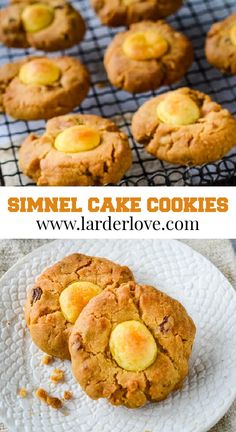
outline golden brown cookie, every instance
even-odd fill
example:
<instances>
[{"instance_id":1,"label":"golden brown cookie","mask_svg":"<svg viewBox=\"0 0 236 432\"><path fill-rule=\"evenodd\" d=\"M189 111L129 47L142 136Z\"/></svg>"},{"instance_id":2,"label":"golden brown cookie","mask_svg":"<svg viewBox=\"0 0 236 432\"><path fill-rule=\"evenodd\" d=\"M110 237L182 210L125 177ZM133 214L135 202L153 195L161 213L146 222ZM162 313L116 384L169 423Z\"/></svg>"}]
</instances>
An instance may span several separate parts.
<instances>
[{"instance_id":1,"label":"golden brown cookie","mask_svg":"<svg viewBox=\"0 0 236 432\"><path fill-rule=\"evenodd\" d=\"M9 47L24 48L29 47L33 47L40 50L49 51L63 50L71 47L78 43L83 39L85 32L85 24L79 12L74 9L70 4L63 0L38 0L26 1L22 0L6 7L0 10L0 42Z\"/></svg>"},{"instance_id":2,"label":"golden brown cookie","mask_svg":"<svg viewBox=\"0 0 236 432\"><path fill-rule=\"evenodd\" d=\"M236 12L224 20L220 22L213 24L207 36L205 49L208 62L215 67L226 73L236 74Z\"/></svg>"},{"instance_id":3,"label":"golden brown cookie","mask_svg":"<svg viewBox=\"0 0 236 432\"><path fill-rule=\"evenodd\" d=\"M157 158L174 164L189 165L199 165L215 161L221 159L230 149L236 145L236 121L229 111L225 109L215 102L207 95L198 91L187 88L180 88L180 89L160 95L144 103L135 114L132 121L132 130L134 138L139 142L144 144L146 150Z\"/></svg>"},{"instance_id":4,"label":"golden brown cookie","mask_svg":"<svg viewBox=\"0 0 236 432\"><path fill-rule=\"evenodd\" d=\"M47 123L46 132L40 137L33 134L29 135L24 142L20 150L19 160L22 171L41 186L79 186L104 185L110 183L117 183L124 175L131 165L132 161L132 157L127 135L121 132L118 128L112 121L93 115L84 115L76 114L54 118Z\"/></svg>"},{"instance_id":5,"label":"golden brown cookie","mask_svg":"<svg viewBox=\"0 0 236 432\"><path fill-rule=\"evenodd\" d=\"M111 83L117 87L133 93L138 93L156 89L164 85L173 83L181 79L186 73L193 61L193 50L190 41L182 34L176 31L168 24L164 21L160 21L154 22L146 21L131 25L130 30L123 32L117 34L109 46L105 54L104 62L108 77Z\"/></svg>"},{"instance_id":6,"label":"golden brown cookie","mask_svg":"<svg viewBox=\"0 0 236 432\"><path fill-rule=\"evenodd\" d=\"M114 27L125 25L129 26L129 25L140 21L151 20L155 21L155 20L166 17L177 11L183 3L183 0L91 0L92 5L100 18L103 24Z\"/></svg>"},{"instance_id":7,"label":"golden brown cookie","mask_svg":"<svg viewBox=\"0 0 236 432\"><path fill-rule=\"evenodd\" d=\"M132 272L126 267L114 263L106 259L87 256L80 254L73 254L65 258L43 272L37 279L34 285L28 294L25 312L26 323L29 328L31 336L35 344L43 351L50 355L64 359L70 359L68 344L69 335L76 319L87 302L107 287L114 289L123 283L133 279Z\"/></svg>"},{"instance_id":8,"label":"golden brown cookie","mask_svg":"<svg viewBox=\"0 0 236 432\"><path fill-rule=\"evenodd\" d=\"M191 354L195 333L194 323L180 303L152 287L144 285L140 286L133 282L123 284L115 290L111 288L105 290L89 302L80 315L73 328L69 341L73 374L85 392L93 399L106 398L114 405L124 405L129 408L136 408L144 405L149 401L157 402L166 398L172 391L180 388L188 372L188 361Z\"/></svg>"},{"instance_id":9,"label":"golden brown cookie","mask_svg":"<svg viewBox=\"0 0 236 432\"><path fill-rule=\"evenodd\" d=\"M87 69L75 58L64 56L65 57L49 58L43 57L27 58L21 61L14 63L5 65L0 67L0 104L6 113L16 119L31 120L48 119L57 115L66 114L81 103L88 93L90 84L90 78Z\"/></svg>"}]
</instances>

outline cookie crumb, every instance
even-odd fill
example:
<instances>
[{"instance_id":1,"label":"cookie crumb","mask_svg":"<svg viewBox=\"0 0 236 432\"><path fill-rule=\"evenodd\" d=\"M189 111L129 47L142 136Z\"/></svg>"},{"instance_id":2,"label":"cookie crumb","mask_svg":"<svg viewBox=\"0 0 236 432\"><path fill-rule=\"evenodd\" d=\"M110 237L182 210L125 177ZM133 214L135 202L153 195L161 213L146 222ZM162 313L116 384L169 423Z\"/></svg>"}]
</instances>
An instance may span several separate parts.
<instances>
[{"instance_id":1,"label":"cookie crumb","mask_svg":"<svg viewBox=\"0 0 236 432\"><path fill-rule=\"evenodd\" d=\"M50 377L50 379L53 383L57 383L63 380L64 378L64 371L63 371L59 369L54 369Z\"/></svg>"},{"instance_id":2,"label":"cookie crumb","mask_svg":"<svg viewBox=\"0 0 236 432\"><path fill-rule=\"evenodd\" d=\"M71 400L73 396L72 392L68 391L64 391L63 399L66 400Z\"/></svg>"},{"instance_id":3,"label":"cookie crumb","mask_svg":"<svg viewBox=\"0 0 236 432\"><path fill-rule=\"evenodd\" d=\"M51 396L42 388L38 388L35 393L36 397L42 401L44 403L45 403L55 409L60 409L62 406L62 402L59 398Z\"/></svg>"},{"instance_id":4,"label":"cookie crumb","mask_svg":"<svg viewBox=\"0 0 236 432\"><path fill-rule=\"evenodd\" d=\"M21 398L26 398L27 394L27 390L24 388L20 388L18 393Z\"/></svg>"},{"instance_id":5,"label":"cookie crumb","mask_svg":"<svg viewBox=\"0 0 236 432\"><path fill-rule=\"evenodd\" d=\"M45 354L47 355L44 355L41 361L41 364L44 365L48 365L52 363L54 359L52 356Z\"/></svg>"},{"instance_id":6,"label":"cookie crumb","mask_svg":"<svg viewBox=\"0 0 236 432\"><path fill-rule=\"evenodd\" d=\"M107 85L107 83L105 82L97 82L96 85L97 88L105 88Z\"/></svg>"}]
</instances>

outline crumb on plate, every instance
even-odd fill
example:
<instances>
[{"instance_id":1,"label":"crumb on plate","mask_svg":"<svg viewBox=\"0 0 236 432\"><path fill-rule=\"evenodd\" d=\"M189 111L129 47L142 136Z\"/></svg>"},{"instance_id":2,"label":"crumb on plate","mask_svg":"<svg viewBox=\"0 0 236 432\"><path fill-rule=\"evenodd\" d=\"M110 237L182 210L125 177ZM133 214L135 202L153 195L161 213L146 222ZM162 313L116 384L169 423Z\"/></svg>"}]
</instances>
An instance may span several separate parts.
<instances>
[{"instance_id":1,"label":"crumb on plate","mask_svg":"<svg viewBox=\"0 0 236 432\"><path fill-rule=\"evenodd\" d=\"M96 85L97 88L103 88L107 86L107 83L105 82L97 82Z\"/></svg>"},{"instance_id":2,"label":"crumb on plate","mask_svg":"<svg viewBox=\"0 0 236 432\"><path fill-rule=\"evenodd\" d=\"M54 369L50 377L50 379L53 383L57 383L63 380L64 378L64 371L63 371L59 369Z\"/></svg>"},{"instance_id":3,"label":"crumb on plate","mask_svg":"<svg viewBox=\"0 0 236 432\"><path fill-rule=\"evenodd\" d=\"M42 388L38 388L35 393L36 397L42 401L43 402L55 409L60 409L62 406L62 402L59 398L51 396L47 393L47 391Z\"/></svg>"},{"instance_id":4,"label":"crumb on plate","mask_svg":"<svg viewBox=\"0 0 236 432\"><path fill-rule=\"evenodd\" d=\"M52 356L46 354L46 355L43 356L41 362L42 365L48 365L52 363L54 359L53 358Z\"/></svg>"},{"instance_id":5,"label":"crumb on plate","mask_svg":"<svg viewBox=\"0 0 236 432\"><path fill-rule=\"evenodd\" d=\"M71 400L73 396L72 392L68 391L64 391L63 399L66 400Z\"/></svg>"},{"instance_id":6,"label":"crumb on plate","mask_svg":"<svg viewBox=\"0 0 236 432\"><path fill-rule=\"evenodd\" d=\"M19 389L18 393L21 398L26 398L27 394L27 390L26 389L22 387L22 388Z\"/></svg>"}]
</instances>

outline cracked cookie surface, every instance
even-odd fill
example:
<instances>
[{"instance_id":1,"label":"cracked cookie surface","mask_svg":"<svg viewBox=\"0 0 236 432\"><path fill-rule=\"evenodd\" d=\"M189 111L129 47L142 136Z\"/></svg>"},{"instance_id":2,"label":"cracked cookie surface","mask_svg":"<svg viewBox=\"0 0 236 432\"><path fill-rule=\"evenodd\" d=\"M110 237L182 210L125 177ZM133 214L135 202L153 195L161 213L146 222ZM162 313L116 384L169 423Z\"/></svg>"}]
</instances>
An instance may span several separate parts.
<instances>
[{"instance_id":1,"label":"cracked cookie surface","mask_svg":"<svg viewBox=\"0 0 236 432\"><path fill-rule=\"evenodd\" d=\"M0 67L0 101L2 109L9 115L16 119L29 120L48 119L58 115L66 114L81 103L88 93L90 85L90 78L87 69L75 58L65 56L52 58L40 57L30 57L15 63L5 65Z\"/></svg>"},{"instance_id":2,"label":"cracked cookie surface","mask_svg":"<svg viewBox=\"0 0 236 432\"><path fill-rule=\"evenodd\" d=\"M166 398L172 391L180 388L188 372L188 361L191 354L195 333L195 327L193 322L182 305L177 301L152 287L129 282L123 284L115 290L107 289L89 302L74 325L69 341L73 374L85 392L93 399L106 398L114 405L124 405L129 408L136 408L144 405L149 401L160 401ZM157 348L157 354L151 365L140 371L128 371L119 366L111 353L109 340L113 331L119 325L128 321L135 321L147 328L154 338ZM133 336L131 332L130 344L135 351L140 345L136 338L132 341Z\"/></svg>"},{"instance_id":3,"label":"cracked cookie surface","mask_svg":"<svg viewBox=\"0 0 236 432\"><path fill-rule=\"evenodd\" d=\"M91 0L92 5L100 18L103 24L114 27L125 25L129 26L129 25L140 21L151 20L155 20L166 17L177 11L181 6L183 2L182 0Z\"/></svg>"},{"instance_id":4,"label":"cracked cookie surface","mask_svg":"<svg viewBox=\"0 0 236 432\"><path fill-rule=\"evenodd\" d=\"M54 51L67 49L77 44L83 39L85 32L85 23L79 12L74 9L70 4L63 0L47 0L18 1L0 10L0 41L8 47L23 48L31 47L45 51ZM32 6L37 8L42 5L40 11L32 9Z\"/></svg>"},{"instance_id":5,"label":"cracked cookie surface","mask_svg":"<svg viewBox=\"0 0 236 432\"><path fill-rule=\"evenodd\" d=\"M96 284L103 290L108 287L114 289L122 283L133 279L132 272L125 266L121 266L106 259L87 256L82 254L73 254L65 258L43 272L37 279L34 285L28 294L25 310L25 315L26 323L29 328L31 336L36 345L43 351L50 355L64 359L70 359L68 344L68 340L73 324L66 319L62 312L60 304L60 296L63 291L73 283L84 281Z\"/></svg>"},{"instance_id":6,"label":"cracked cookie surface","mask_svg":"<svg viewBox=\"0 0 236 432\"><path fill-rule=\"evenodd\" d=\"M76 114L60 117L56 117L48 122L45 133L40 137L32 134L28 136L21 147L19 155L20 166L23 172L34 180L41 186L65 186L69 185L73 186L80 185L84 186L95 185L102 185L110 183L117 183L129 168L132 162L131 150L129 146L128 138L124 133L120 132L118 128L112 121L93 115L84 115ZM80 144L80 149L78 146L78 152L69 152L76 149L71 148L72 144L76 145ZM86 129L82 131L82 142L79 135L81 126ZM91 144L95 140L95 146L91 149ZM71 147L65 152L67 145ZM90 147L86 152L86 144ZM57 145L58 149L54 146Z\"/></svg>"},{"instance_id":7,"label":"cracked cookie surface","mask_svg":"<svg viewBox=\"0 0 236 432\"><path fill-rule=\"evenodd\" d=\"M138 93L156 89L164 85L170 84L179 80L184 76L191 65L193 60L193 49L189 40L181 33L176 31L168 24L164 21L150 22L152 21L146 21L137 24L133 24L128 31L118 33L108 47L105 54L104 62L109 81L115 86L123 89L132 93Z\"/></svg>"},{"instance_id":8,"label":"cracked cookie surface","mask_svg":"<svg viewBox=\"0 0 236 432\"><path fill-rule=\"evenodd\" d=\"M132 132L135 139L144 145L146 151L159 159L175 164L179 164L188 166L200 165L218 160L228 153L228 151L236 145L236 121L230 112L215 102L206 94L187 88L181 88L176 91L165 93L150 100L143 104L135 114L132 121ZM178 97L178 106L175 101L170 107L166 102L172 94ZM180 113L176 118L176 112ZM186 125L186 119L190 121ZM164 106L165 112L162 111Z\"/></svg>"},{"instance_id":9,"label":"cracked cookie surface","mask_svg":"<svg viewBox=\"0 0 236 432\"><path fill-rule=\"evenodd\" d=\"M208 62L215 67L219 69L223 72L236 75L236 12L228 17L224 20L220 22L213 24L207 36L205 49Z\"/></svg>"}]
</instances>

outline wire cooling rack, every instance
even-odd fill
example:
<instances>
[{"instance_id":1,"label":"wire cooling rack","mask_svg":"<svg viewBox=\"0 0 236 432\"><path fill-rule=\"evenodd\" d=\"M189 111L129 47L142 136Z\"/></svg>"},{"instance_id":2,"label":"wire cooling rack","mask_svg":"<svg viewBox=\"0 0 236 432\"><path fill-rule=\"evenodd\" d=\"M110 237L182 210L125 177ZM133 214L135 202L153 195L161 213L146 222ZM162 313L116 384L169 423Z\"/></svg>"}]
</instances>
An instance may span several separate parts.
<instances>
[{"instance_id":1,"label":"wire cooling rack","mask_svg":"<svg viewBox=\"0 0 236 432\"><path fill-rule=\"evenodd\" d=\"M132 114L149 98L166 91L169 87L164 87L158 91L137 95L132 95L111 86L107 80L102 61L105 50L117 30L102 26L91 8L88 0L78 0L72 2L81 12L87 23L87 31L85 40L79 45L60 53L78 57L87 66L91 74L92 84L88 97L75 112L91 113L114 119L118 126L128 134L133 154L133 165L119 185L205 185L230 180L236 173L236 148L224 159L215 163L192 168L171 165L157 160L144 151L143 146L138 144L133 140L130 128ZM207 93L215 100L236 115L236 78L223 75L207 63L204 54L204 45L206 33L213 22L224 18L236 10L235 0L187 0L182 8L176 15L168 20L174 27L187 35L193 43L195 54L195 60L191 69L183 80L170 88L174 88L186 85ZM30 132L41 134L44 130L45 123L41 121L16 121L5 115L0 115L0 185L4 186L16 185L25 186L34 184L21 173L18 164L18 151L21 143ZM10 49L0 46L0 65L19 59L36 52L32 50ZM6 1L0 1L1 6L5 6Z\"/></svg>"}]
</instances>

